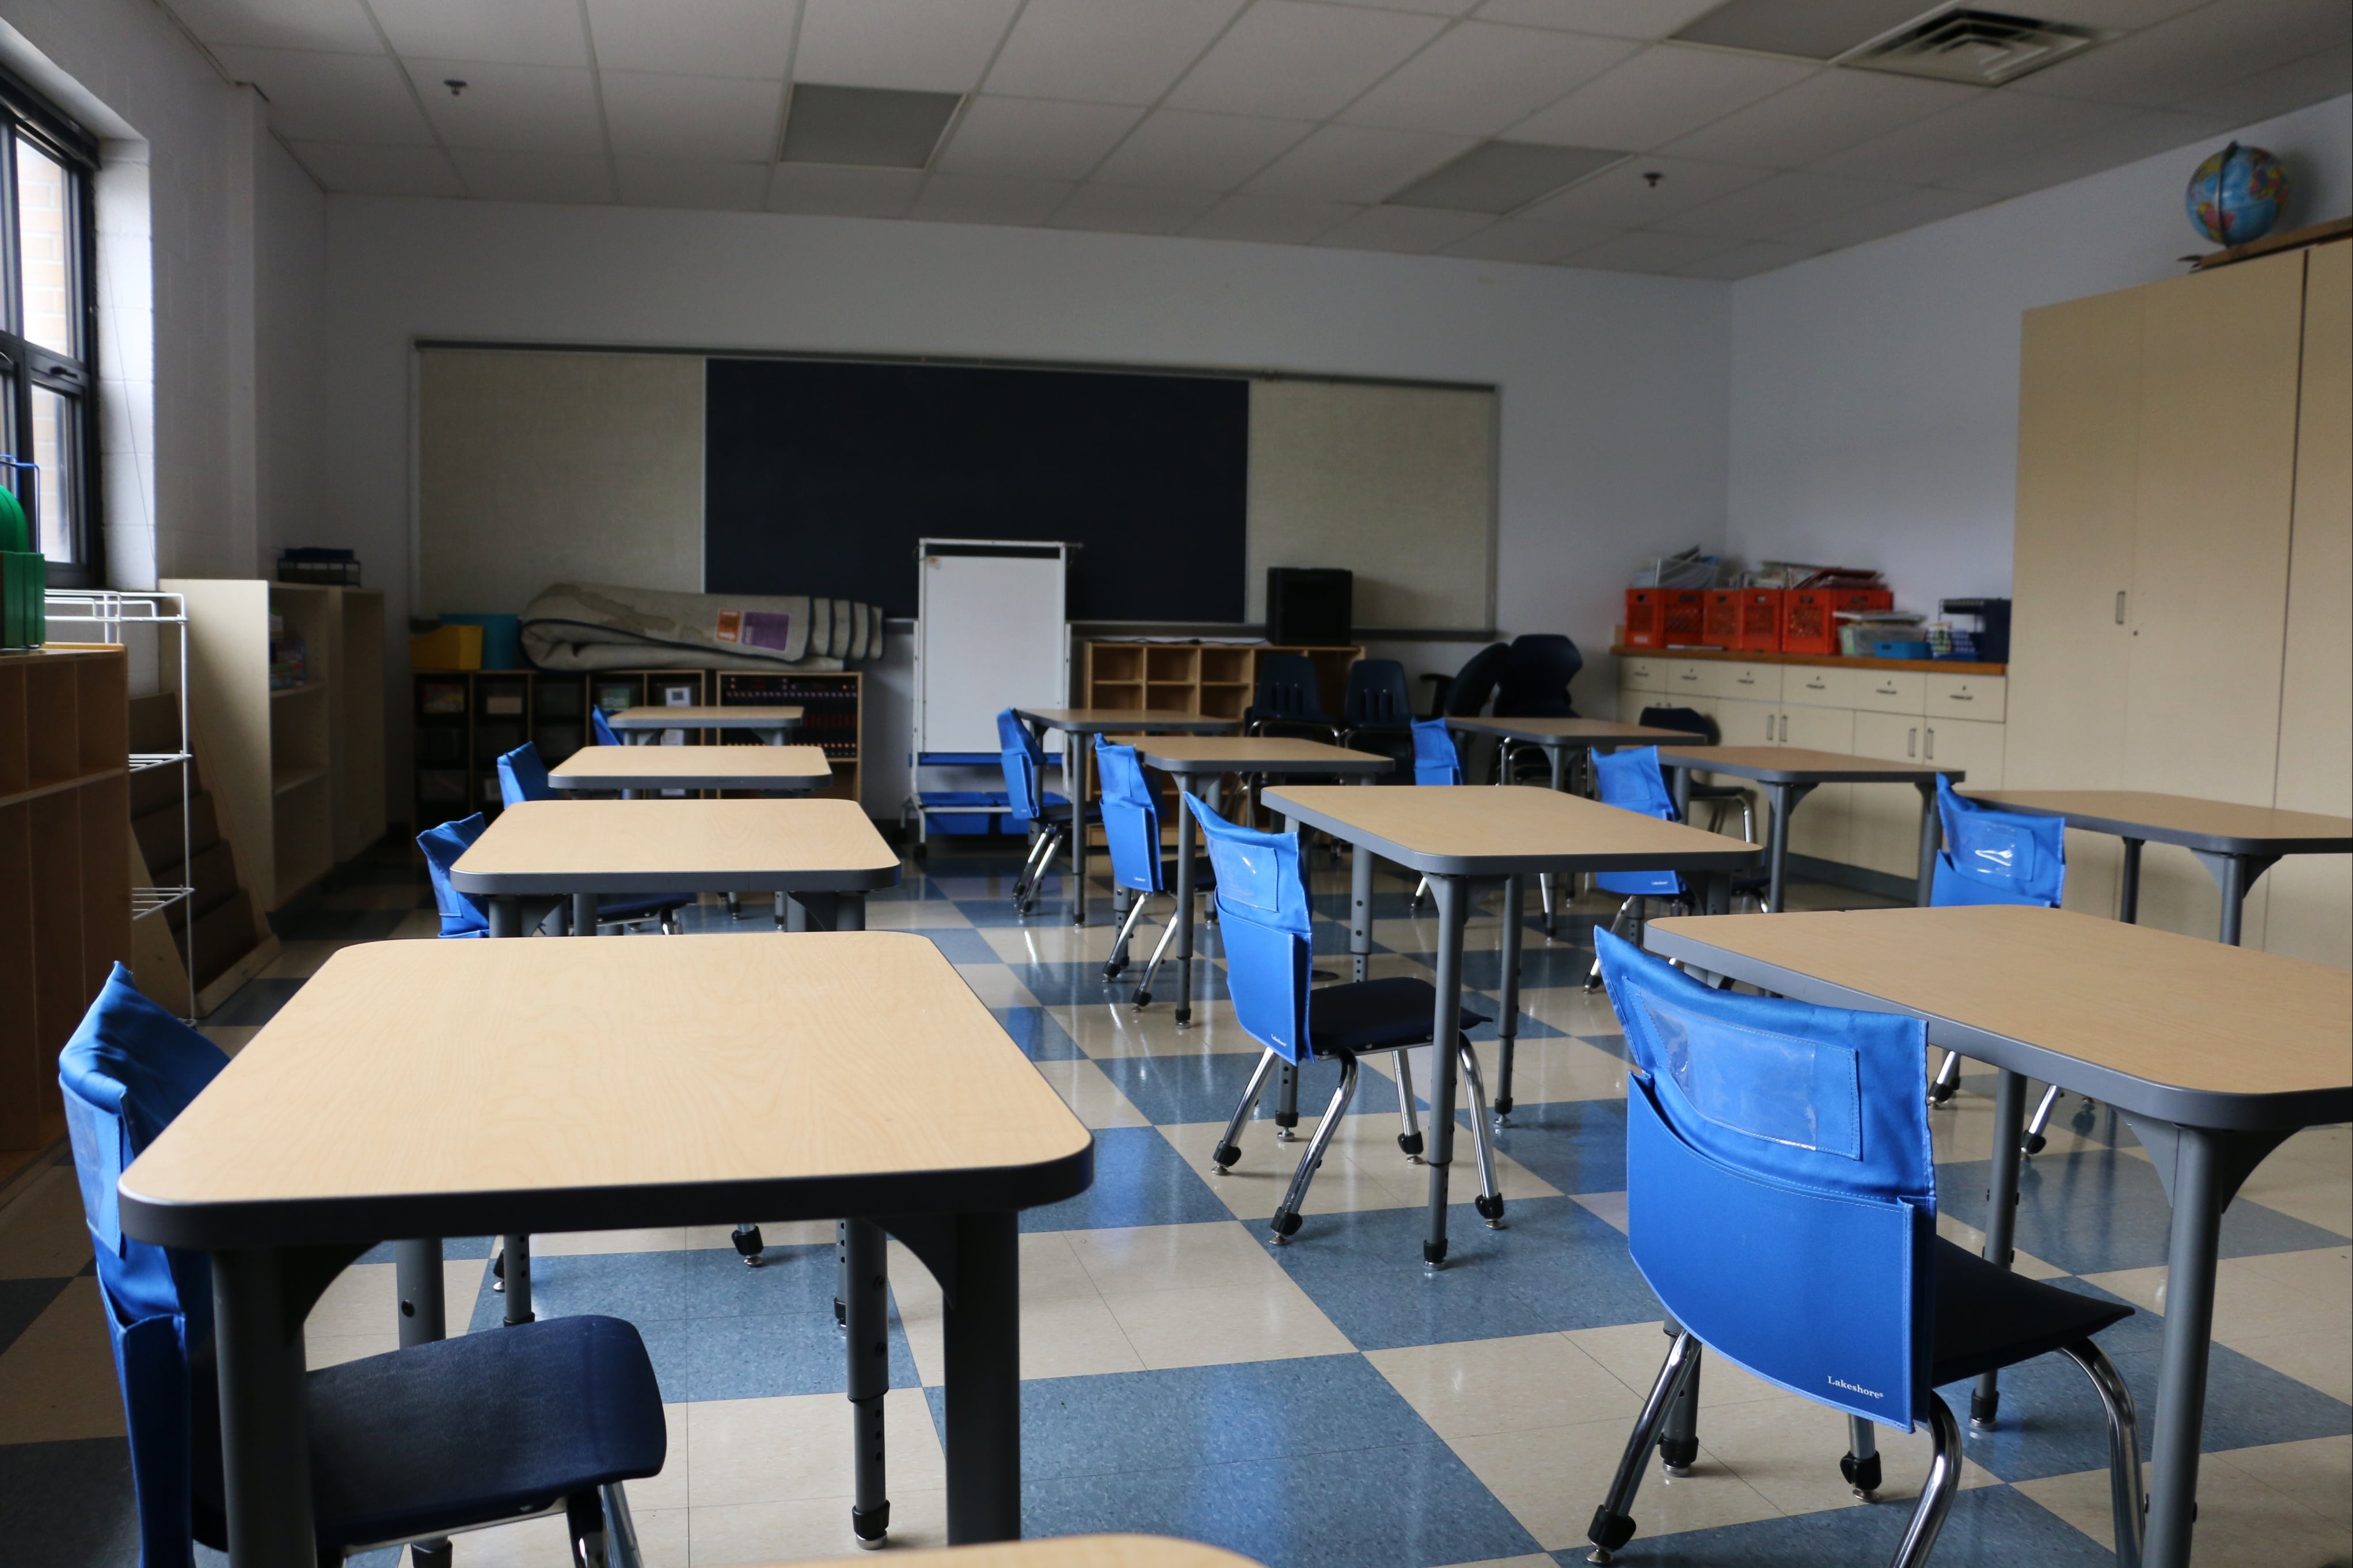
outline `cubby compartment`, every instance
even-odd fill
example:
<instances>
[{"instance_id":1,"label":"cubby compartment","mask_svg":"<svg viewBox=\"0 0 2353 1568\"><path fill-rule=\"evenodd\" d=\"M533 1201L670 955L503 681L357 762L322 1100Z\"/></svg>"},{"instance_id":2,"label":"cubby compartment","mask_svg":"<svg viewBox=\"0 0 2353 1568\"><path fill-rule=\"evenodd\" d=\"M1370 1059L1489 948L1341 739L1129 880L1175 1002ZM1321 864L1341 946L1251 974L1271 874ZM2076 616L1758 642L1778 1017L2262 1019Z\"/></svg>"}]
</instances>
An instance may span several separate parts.
<instances>
[{"instance_id":1,"label":"cubby compartment","mask_svg":"<svg viewBox=\"0 0 2353 1568\"><path fill-rule=\"evenodd\" d=\"M1190 685L1198 679L1199 651L1197 647L1179 646L1147 645L1145 650L1147 683L1180 683Z\"/></svg>"},{"instance_id":2,"label":"cubby compartment","mask_svg":"<svg viewBox=\"0 0 2353 1568\"><path fill-rule=\"evenodd\" d=\"M27 664L24 669L27 787L37 789L67 782L81 774L77 717L78 684L72 663L62 659L45 659Z\"/></svg>"}]
</instances>

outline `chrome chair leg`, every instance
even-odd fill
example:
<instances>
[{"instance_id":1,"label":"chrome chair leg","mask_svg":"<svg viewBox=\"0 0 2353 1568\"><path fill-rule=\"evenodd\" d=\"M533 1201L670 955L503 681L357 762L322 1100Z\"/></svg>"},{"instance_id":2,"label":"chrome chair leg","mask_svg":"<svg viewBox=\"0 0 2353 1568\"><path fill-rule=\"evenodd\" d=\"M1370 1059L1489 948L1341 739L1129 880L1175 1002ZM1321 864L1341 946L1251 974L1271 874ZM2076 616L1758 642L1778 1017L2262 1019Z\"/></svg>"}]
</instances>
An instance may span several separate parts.
<instances>
[{"instance_id":1,"label":"chrome chair leg","mask_svg":"<svg viewBox=\"0 0 2353 1568\"><path fill-rule=\"evenodd\" d=\"M1630 1513L1647 1464L1648 1457L1687 1370L1695 1363L1699 1342L1687 1331L1673 1337L1653 1386L1641 1407L1609 1491L1588 1526L1588 1540L1593 1545L1588 1563L1607 1565L1636 1532L1636 1522Z\"/></svg>"},{"instance_id":2,"label":"chrome chair leg","mask_svg":"<svg viewBox=\"0 0 2353 1568\"><path fill-rule=\"evenodd\" d=\"M1336 1051L1342 1078L1293 1174L1286 1194L1270 1223L1275 1245L1283 1245L1301 1227L1301 1209L1315 1172L1320 1166L1355 1094L1359 1068L1353 1052Z\"/></svg>"},{"instance_id":3,"label":"chrome chair leg","mask_svg":"<svg viewBox=\"0 0 2353 1568\"><path fill-rule=\"evenodd\" d=\"M1410 1069L1409 1047L1396 1050L1393 1057L1396 1065L1401 1130L1398 1137L1398 1145L1410 1163L1422 1164L1425 1143L1419 1123Z\"/></svg>"},{"instance_id":4,"label":"chrome chair leg","mask_svg":"<svg viewBox=\"0 0 2353 1568\"><path fill-rule=\"evenodd\" d=\"M1173 901L1169 916L1142 977L1131 999L1133 1005L1140 1009L1149 1005L1151 999L1151 986L1170 946L1178 927L1180 910Z\"/></svg>"},{"instance_id":5,"label":"chrome chair leg","mask_svg":"<svg viewBox=\"0 0 2353 1568\"><path fill-rule=\"evenodd\" d=\"M1957 1090L1960 1074L1961 1058L1958 1053L1947 1050L1929 1085L1928 1100L1931 1106L1942 1105L1950 1099Z\"/></svg>"},{"instance_id":6,"label":"chrome chair leg","mask_svg":"<svg viewBox=\"0 0 2353 1568\"><path fill-rule=\"evenodd\" d=\"M1840 1461L1840 1470L1858 1500L1867 1502L1874 1501L1883 1479L1883 1468L1876 1446L1874 1424L1863 1418L1851 1415L1848 1419L1850 1436L1849 1453Z\"/></svg>"},{"instance_id":7,"label":"chrome chair leg","mask_svg":"<svg viewBox=\"0 0 2353 1568\"><path fill-rule=\"evenodd\" d=\"M1131 901L1113 943L1110 956L1103 965L1103 978L1106 983L1113 982L1128 966L1130 938L1142 915L1148 896L1140 890L1131 889Z\"/></svg>"},{"instance_id":8,"label":"chrome chair leg","mask_svg":"<svg viewBox=\"0 0 2353 1568\"><path fill-rule=\"evenodd\" d=\"M1926 1559L1948 1515L1957 1489L1962 1458L1960 1434L1951 1411L1940 1395L1931 1392L1927 1415L1934 1445L1932 1462L1917 1504L1890 1568L1918 1568Z\"/></svg>"},{"instance_id":9,"label":"chrome chair leg","mask_svg":"<svg viewBox=\"0 0 2353 1568\"><path fill-rule=\"evenodd\" d=\"M2028 1157L2042 1152L2047 1145L2046 1128L2061 1091L2058 1085L2052 1084L2048 1087L2024 1129L2021 1143L2021 1153Z\"/></svg>"},{"instance_id":10,"label":"chrome chair leg","mask_svg":"<svg viewBox=\"0 0 2353 1568\"><path fill-rule=\"evenodd\" d=\"M622 1483L613 1482L601 1489L607 1536L607 1563L596 1568L643 1568L643 1558L634 1521Z\"/></svg>"},{"instance_id":11,"label":"chrome chair leg","mask_svg":"<svg viewBox=\"0 0 2353 1568\"><path fill-rule=\"evenodd\" d=\"M1240 1100L1212 1157L1213 1173L1222 1174L1240 1159L1239 1139L1280 1058L1271 1049L1263 1051Z\"/></svg>"},{"instance_id":12,"label":"chrome chair leg","mask_svg":"<svg viewBox=\"0 0 2353 1568\"><path fill-rule=\"evenodd\" d=\"M1490 1130L1488 1107L1482 1076L1475 1052L1466 1036L1457 1036L1457 1049L1462 1077L1470 1100L1471 1128L1482 1189L1474 1201L1474 1207L1491 1228L1502 1229L1505 1204L1499 1188Z\"/></svg>"},{"instance_id":13,"label":"chrome chair leg","mask_svg":"<svg viewBox=\"0 0 2353 1568\"><path fill-rule=\"evenodd\" d=\"M1613 917L1608 928L1610 934L1618 936L1630 910L1633 910L1639 902L1639 897L1630 897L1622 902L1620 910ZM1600 990L1602 982L1600 961L1597 952L1583 988L1588 992Z\"/></svg>"},{"instance_id":14,"label":"chrome chair leg","mask_svg":"<svg viewBox=\"0 0 2353 1568\"><path fill-rule=\"evenodd\" d=\"M2139 1568L2142 1555L2145 1507L2142 1475L2137 1448L2136 1407L2131 1393L2110 1360L2094 1342L2088 1339L2061 1348L2061 1352L2075 1363L2092 1382L2103 1404L2107 1421L2116 1560L2119 1568Z\"/></svg>"},{"instance_id":15,"label":"chrome chair leg","mask_svg":"<svg viewBox=\"0 0 2353 1568\"><path fill-rule=\"evenodd\" d=\"M1429 879L1424 875L1419 880L1415 890L1409 900L1409 912L1419 912L1429 893Z\"/></svg>"}]
</instances>

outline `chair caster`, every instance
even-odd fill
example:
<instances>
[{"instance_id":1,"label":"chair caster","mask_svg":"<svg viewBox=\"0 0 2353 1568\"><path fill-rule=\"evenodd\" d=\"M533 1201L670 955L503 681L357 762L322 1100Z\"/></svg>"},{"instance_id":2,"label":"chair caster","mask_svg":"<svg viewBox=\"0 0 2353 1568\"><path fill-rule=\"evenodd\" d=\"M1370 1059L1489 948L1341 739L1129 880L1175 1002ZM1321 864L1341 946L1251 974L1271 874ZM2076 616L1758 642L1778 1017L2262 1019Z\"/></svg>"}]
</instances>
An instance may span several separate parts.
<instances>
[{"instance_id":1,"label":"chair caster","mask_svg":"<svg viewBox=\"0 0 2353 1568\"><path fill-rule=\"evenodd\" d=\"M1482 1194L1474 1197L1474 1209L1487 1223L1490 1228L1501 1228L1505 1209L1504 1201L1501 1194L1490 1195Z\"/></svg>"},{"instance_id":2,"label":"chair caster","mask_svg":"<svg viewBox=\"0 0 2353 1568\"><path fill-rule=\"evenodd\" d=\"M881 1551L886 1544L891 1504L886 1500L879 1505L871 1514L862 1512L853 1506L851 1512L854 1545L860 1551Z\"/></svg>"},{"instance_id":3,"label":"chair caster","mask_svg":"<svg viewBox=\"0 0 2353 1568\"><path fill-rule=\"evenodd\" d=\"M1213 1153L1212 1158L1216 1174L1224 1174L1231 1165L1239 1162L1242 1152L1238 1146L1230 1144L1219 1144Z\"/></svg>"},{"instance_id":4,"label":"chair caster","mask_svg":"<svg viewBox=\"0 0 2353 1568\"><path fill-rule=\"evenodd\" d=\"M2000 1394L1998 1390L1989 1395L1975 1391L1971 1393L1968 1425L1973 1431L1987 1432L1994 1430L1997 1425Z\"/></svg>"},{"instance_id":5,"label":"chair caster","mask_svg":"<svg viewBox=\"0 0 2353 1568\"><path fill-rule=\"evenodd\" d=\"M1597 993L1602 990L1602 982L1598 978L1589 978L1584 983L1582 987L1583 991L1588 994Z\"/></svg>"},{"instance_id":6,"label":"chair caster","mask_svg":"<svg viewBox=\"0 0 2353 1568\"><path fill-rule=\"evenodd\" d=\"M1860 1461L1851 1453L1841 1458L1840 1469L1842 1477L1848 1481L1856 1498L1866 1502L1878 1500L1876 1495L1883 1479L1881 1457L1876 1452Z\"/></svg>"},{"instance_id":7,"label":"chair caster","mask_svg":"<svg viewBox=\"0 0 2353 1568\"><path fill-rule=\"evenodd\" d=\"M1595 1548L1586 1560L1590 1563L1606 1564L1614 1562L1614 1552L1630 1541L1636 1531L1636 1522L1631 1517L1613 1512L1605 1505L1598 1510L1588 1528L1588 1539Z\"/></svg>"},{"instance_id":8,"label":"chair caster","mask_svg":"<svg viewBox=\"0 0 2353 1568\"><path fill-rule=\"evenodd\" d=\"M1397 1141L1401 1151L1411 1163L1421 1163L1425 1149L1424 1134L1418 1131L1410 1134L1398 1134Z\"/></svg>"},{"instance_id":9,"label":"chair caster","mask_svg":"<svg viewBox=\"0 0 2353 1568\"><path fill-rule=\"evenodd\" d=\"M1128 960L1124 957L1106 962L1103 967L1103 979L1106 984L1113 982L1128 968Z\"/></svg>"},{"instance_id":10,"label":"chair caster","mask_svg":"<svg viewBox=\"0 0 2353 1568\"><path fill-rule=\"evenodd\" d=\"M1927 1096L1927 1102L1931 1107L1941 1106L1949 1100L1955 1092L1954 1087L1935 1082L1931 1082Z\"/></svg>"},{"instance_id":11,"label":"chair caster","mask_svg":"<svg viewBox=\"0 0 2353 1568\"><path fill-rule=\"evenodd\" d=\"M2030 1158L2043 1152L2047 1145L2047 1139L2042 1133L2029 1133L2023 1139L2021 1147L2023 1154Z\"/></svg>"},{"instance_id":12,"label":"chair caster","mask_svg":"<svg viewBox=\"0 0 2353 1568\"><path fill-rule=\"evenodd\" d=\"M1278 1211L1270 1224L1275 1245L1282 1245L1300 1229L1302 1222L1301 1217L1296 1212Z\"/></svg>"},{"instance_id":13,"label":"chair caster","mask_svg":"<svg viewBox=\"0 0 2353 1568\"><path fill-rule=\"evenodd\" d=\"M759 1228L754 1225L737 1228L731 1236L732 1244L748 1267L760 1268L764 1264L764 1241Z\"/></svg>"}]
</instances>

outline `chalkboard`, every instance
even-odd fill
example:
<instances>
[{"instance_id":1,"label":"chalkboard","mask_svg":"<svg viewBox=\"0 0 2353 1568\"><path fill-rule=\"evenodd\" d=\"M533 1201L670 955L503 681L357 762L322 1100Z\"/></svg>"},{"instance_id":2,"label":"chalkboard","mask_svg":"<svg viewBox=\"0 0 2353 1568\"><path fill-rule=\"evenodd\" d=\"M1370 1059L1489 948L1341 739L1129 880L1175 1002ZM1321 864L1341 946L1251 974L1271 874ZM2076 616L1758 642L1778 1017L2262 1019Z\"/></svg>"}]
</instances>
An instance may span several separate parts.
<instances>
[{"instance_id":1,"label":"chalkboard","mask_svg":"<svg viewBox=\"0 0 2353 1568\"><path fill-rule=\"evenodd\" d=\"M705 592L818 594L881 605L893 617L917 614L916 542L921 537L1063 541L1079 544L1069 578L1068 613L1073 620L1239 622L1245 617L1250 387L1246 378L952 365L714 357L707 361L703 559Z\"/></svg>"}]
</instances>

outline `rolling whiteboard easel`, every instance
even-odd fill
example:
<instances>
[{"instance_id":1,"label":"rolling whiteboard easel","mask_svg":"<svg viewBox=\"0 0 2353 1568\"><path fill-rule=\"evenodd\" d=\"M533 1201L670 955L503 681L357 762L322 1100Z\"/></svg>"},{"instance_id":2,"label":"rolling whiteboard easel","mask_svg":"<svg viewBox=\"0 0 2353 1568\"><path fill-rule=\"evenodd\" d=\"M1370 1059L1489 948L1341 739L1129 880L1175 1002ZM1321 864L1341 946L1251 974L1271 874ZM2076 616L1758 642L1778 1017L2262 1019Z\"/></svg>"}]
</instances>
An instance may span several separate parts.
<instances>
[{"instance_id":1,"label":"rolling whiteboard easel","mask_svg":"<svg viewBox=\"0 0 2353 1568\"><path fill-rule=\"evenodd\" d=\"M914 763L995 763L1000 751L995 717L1006 708L1066 706L1070 686L1065 595L1069 546L1058 543L925 539L919 543L919 608L914 650ZM1046 738L1050 750L1058 748L1061 738L1058 731Z\"/></svg>"}]
</instances>

